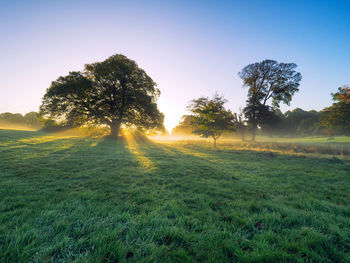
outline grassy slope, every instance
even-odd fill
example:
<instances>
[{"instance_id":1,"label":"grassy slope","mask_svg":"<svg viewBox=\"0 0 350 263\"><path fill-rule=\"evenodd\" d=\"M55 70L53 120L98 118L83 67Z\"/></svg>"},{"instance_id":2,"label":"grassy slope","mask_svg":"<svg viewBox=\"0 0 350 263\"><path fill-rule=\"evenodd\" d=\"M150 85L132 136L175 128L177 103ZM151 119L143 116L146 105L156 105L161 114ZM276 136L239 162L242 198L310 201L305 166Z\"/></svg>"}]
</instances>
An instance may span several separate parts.
<instances>
[{"instance_id":1,"label":"grassy slope","mask_svg":"<svg viewBox=\"0 0 350 263\"><path fill-rule=\"evenodd\" d=\"M55 137L36 132L0 130L0 262L156 262L184 262L188 261L233 262L303 262L307 260L315 262L350 262L350 162L336 158L310 157L252 151L238 151L227 145L217 152L212 150L207 144L193 143L116 142L107 140L72 137Z\"/></svg>"}]
</instances>

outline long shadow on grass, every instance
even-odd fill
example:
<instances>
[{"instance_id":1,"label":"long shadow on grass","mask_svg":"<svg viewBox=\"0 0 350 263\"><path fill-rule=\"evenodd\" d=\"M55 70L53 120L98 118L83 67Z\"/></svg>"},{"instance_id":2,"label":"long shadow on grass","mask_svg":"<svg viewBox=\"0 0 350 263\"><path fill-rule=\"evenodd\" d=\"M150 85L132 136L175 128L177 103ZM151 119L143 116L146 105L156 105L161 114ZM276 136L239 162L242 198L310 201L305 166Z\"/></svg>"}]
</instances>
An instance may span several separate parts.
<instances>
[{"instance_id":1,"label":"long shadow on grass","mask_svg":"<svg viewBox=\"0 0 350 263\"><path fill-rule=\"evenodd\" d=\"M33 138L39 136L46 135L46 133L38 131L34 131L16 130L12 130L0 129L0 147L3 146L11 145L12 144L16 144L18 140Z\"/></svg>"},{"instance_id":2,"label":"long shadow on grass","mask_svg":"<svg viewBox=\"0 0 350 263\"><path fill-rule=\"evenodd\" d=\"M222 169L222 163L211 160L204 156L200 156L192 155L190 151L186 152L180 149L151 141L144 141L139 143L139 151L153 163L156 168L154 171L150 172L150 176L160 178L163 183L163 189L178 199L193 199L194 196L198 195L200 199L204 200L213 198L219 200L226 199L234 199L238 192L243 192L252 194L256 192L255 187L247 178L235 176L236 170ZM205 153L211 155L210 150Z\"/></svg>"}]
</instances>

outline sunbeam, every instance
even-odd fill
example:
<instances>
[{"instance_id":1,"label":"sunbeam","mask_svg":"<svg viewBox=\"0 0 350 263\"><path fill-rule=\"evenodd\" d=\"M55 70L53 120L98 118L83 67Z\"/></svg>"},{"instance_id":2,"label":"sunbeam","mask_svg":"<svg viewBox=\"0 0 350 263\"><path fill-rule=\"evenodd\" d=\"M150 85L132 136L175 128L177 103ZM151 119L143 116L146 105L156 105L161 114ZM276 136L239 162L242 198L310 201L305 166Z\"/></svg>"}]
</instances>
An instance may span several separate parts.
<instances>
[{"instance_id":1,"label":"sunbeam","mask_svg":"<svg viewBox=\"0 0 350 263\"><path fill-rule=\"evenodd\" d=\"M127 145L128 150L133 154L141 166L148 169L154 169L155 167L152 161L148 158L145 155L140 149L138 141L136 139L134 134L130 132L126 129L123 129L122 132L124 138Z\"/></svg>"}]
</instances>

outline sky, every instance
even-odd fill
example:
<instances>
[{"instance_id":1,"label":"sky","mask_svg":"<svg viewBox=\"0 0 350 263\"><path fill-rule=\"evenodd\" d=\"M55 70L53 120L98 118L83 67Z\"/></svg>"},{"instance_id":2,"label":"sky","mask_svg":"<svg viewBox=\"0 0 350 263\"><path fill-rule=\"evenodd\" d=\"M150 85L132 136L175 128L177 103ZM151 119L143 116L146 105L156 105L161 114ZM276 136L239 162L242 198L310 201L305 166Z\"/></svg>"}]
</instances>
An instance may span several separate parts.
<instances>
[{"instance_id":1,"label":"sky","mask_svg":"<svg viewBox=\"0 0 350 263\"><path fill-rule=\"evenodd\" d=\"M161 92L159 100L159 108L165 115L165 126L169 131L177 125L182 115L186 114L186 107L190 100L203 96L212 96L217 92L228 100L226 107L235 112L245 105L247 89L242 87L242 81L237 74L246 65L268 59L286 63L292 62L298 65L297 69L303 77L298 93L294 96L290 106L282 105L281 111L291 110L298 107L308 110L320 110L332 104L330 94L343 84L350 84L350 1L331 0L327 1L300 0L286 1L235 0L229 1L133 1L88 1L34 1L0 1L0 112L26 113L32 111L38 111L42 98L51 82L71 71L83 70L85 64L101 61L115 54L122 54L137 62L157 84Z\"/></svg>"}]
</instances>

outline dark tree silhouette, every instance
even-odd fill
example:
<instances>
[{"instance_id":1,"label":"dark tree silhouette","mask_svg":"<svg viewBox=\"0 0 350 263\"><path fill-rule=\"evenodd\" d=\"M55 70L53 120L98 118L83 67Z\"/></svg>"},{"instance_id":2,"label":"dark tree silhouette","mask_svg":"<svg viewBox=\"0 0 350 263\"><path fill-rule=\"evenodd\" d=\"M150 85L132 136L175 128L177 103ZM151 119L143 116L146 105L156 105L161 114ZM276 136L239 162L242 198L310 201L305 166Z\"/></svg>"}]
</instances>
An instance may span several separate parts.
<instances>
[{"instance_id":1,"label":"dark tree silhouette","mask_svg":"<svg viewBox=\"0 0 350 263\"><path fill-rule=\"evenodd\" d=\"M279 103L282 102L288 105L290 102L294 93L298 91L299 82L301 81L301 74L293 70L298 66L293 63L279 63L273 60L265 60L261 62L250 64L244 68L237 74L243 79L243 86L248 87L248 94L247 105L243 110L244 114L248 121L252 134L252 141L255 141L256 131L259 125L261 125L264 121L264 117L270 116L274 108L279 108ZM271 101L272 106L267 104Z\"/></svg>"},{"instance_id":2,"label":"dark tree silhouette","mask_svg":"<svg viewBox=\"0 0 350 263\"><path fill-rule=\"evenodd\" d=\"M262 112L262 114L261 119L264 120L260 122L259 125L261 128L262 133L268 134L270 135L274 133L280 126L283 122L284 115L283 114L278 108L275 108L269 107L268 110Z\"/></svg>"},{"instance_id":3,"label":"dark tree silhouette","mask_svg":"<svg viewBox=\"0 0 350 263\"><path fill-rule=\"evenodd\" d=\"M200 135L202 137L206 138L211 137L214 141L214 146L216 149L216 140L220 137L223 132L227 131L234 130L235 124L235 119L231 111L225 109L224 105L226 101L223 97L216 94L212 100L206 97L201 97L197 99L192 100L190 104L187 108L191 113L191 123L193 127L193 133Z\"/></svg>"},{"instance_id":4,"label":"dark tree silhouette","mask_svg":"<svg viewBox=\"0 0 350 263\"><path fill-rule=\"evenodd\" d=\"M135 126L141 129L163 129L163 122L164 116L158 109L156 102L161 92L156 87L156 83L149 77L143 69L139 68L135 61L129 59L123 55L118 54L110 57L104 61L85 65L85 70L82 72L70 72L68 76L60 77L50 85L43 98L40 110L41 115L56 120L63 120L66 124L73 125L80 125L86 123L92 123L100 125L108 125L111 130L111 137L117 138L121 125L130 126Z\"/></svg>"}]
</instances>

